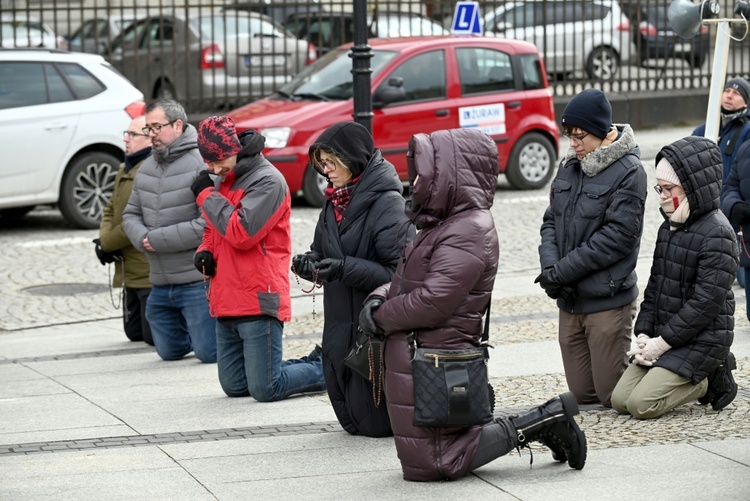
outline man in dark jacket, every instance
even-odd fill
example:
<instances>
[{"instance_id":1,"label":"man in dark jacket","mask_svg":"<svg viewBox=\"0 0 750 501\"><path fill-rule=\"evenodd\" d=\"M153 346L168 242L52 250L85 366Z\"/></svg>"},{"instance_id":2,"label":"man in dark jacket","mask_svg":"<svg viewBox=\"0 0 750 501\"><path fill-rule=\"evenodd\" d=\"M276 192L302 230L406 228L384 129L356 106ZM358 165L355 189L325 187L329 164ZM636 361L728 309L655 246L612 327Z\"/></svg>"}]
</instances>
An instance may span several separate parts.
<instances>
[{"instance_id":1,"label":"man in dark jacket","mask_svg":"<svg viewBox=\"0 0 750 501\"><path fill-rule=\"evenodd\" d=\"M559 340L567 383L579 404L600 404L609 408L612 391L626 368L638 293L635 270L642 233L647 181L631 127L627 125L612 126L611 107L604 93L596 89L587 89L573 98L562 113L562 127L571 144L551 185L550 204L544 214L539 250L542 273L535 279L559 307Z\"/></svg>"},{"instance_id":2,"label":"man in dark jacket","mask_svg":"<svg viewBox=\"0 0 750 501\"><path fill-rule=\"evenodd\" d=\"M585 436L574 420L578 406L572 394L568 393L519 415L499 418L481 426L446 428L420 427L413 424L415 401L409 334L416 332L419 347L456 350L478 347L482 331L482 321L490 300L498 265L498 236L490 209L493 203L498 173L498 149L490 137L476 129L456 129L416 135L411 139L407 159L413 194L405 210L420 231L399 262L392 283L381 286L372 293L363 307L359 322L361 328L371 335L385 335L385 392L404 480L431 481L457 478L533 441L540 441L552 449L554 458L580 470L585 466L587 448Z\"/></svg>"},{"instance_id":3,"label":"man in dark jacket","mask_svg":"<svg viewBox=\"0 0 750 501\"><path fill-rule=\"evenodd\" d=\"M372 383L344 365L343 361L353 345L358 331L358 320L362 305L368 294L378 286L389 282L406 245L412 241L415 232L405 215L401 184L393 165L384 159L366 128L355 122L340 122L326 129L309 149L310 163L330 182L326 192L327 202L319 217L310 251L293 258L294 271L307 280L319 280L324 286L325 321L322 348L327 390L336 415L343 428L349 433L374 437L389 436L392 432L386 405L374 401Z\"/></svg>"},{"instance_id":4,"label":"man in dark jacket","mask_svg":"<svg viewBox=\"0 0 750 501\"><path fill-rule=\"evenodd\" d=\"M100 238L94 240L96 253L102 264L115 262L115 274L113 280L113 287L123 287L123 319L126 336L132 341L144 341L148 344L154 345L149 324L146 318L146 303L151 290L149 278L149 266L145 255L133 246L125 233L122 222L122 216L131 194L136 173L143 162L151 153L151 140L148 134L144 134L142 130L145 125L145 116L140 116L133 119L127 130L122 134L125 145L125 162L119 167L112 196L104 210L99 230Z\"/></svg>"},{"instance_id":5,"label":"man in dark jacket","mask_svg":"<svg viewBox=\"0 0 750 501\"><path fill-rule=\"evenodd\" d=\"M224 392L231 397L251 396L260 402L277 401L302 392L317 392L325 390L321 359L316 352L303 359L284 361L282 341L284 322L291 320L291 302L288 269L291 252L291 200L288 187L282 175L262 154L265 138L253 130L244 131L238 138L232 118L213 116L199 124L198 148L209 169L221 179L218 189L205 168L191 187L207 223L202 243L195 254L194 264L203 275L210 278L210 307L212 315L218 318L216 328L219 381Z\"/></svg>"},{"instance_id":6,"label":"man in dark jacket","mask_svg":"<svg viewBox=\"0 0 750 501\"><path fill-rule=\"evenodd\" d=\"M746 276L750 276L750 182L750 140L740 147L737 158L733 165L729 175L724 182L721 199L721 210L740 231L738 236L740 265L742 269L739 275L740 277L743 271ZM745 287L748 320L750 318L750 280L740 284Z\"/></svg>"},{"instance_id":7,"label":"man in dark jacket","mask_svg":"<svg viewBox=\"0 0 750 501\"><path fill-rule=\"evenodd\" d=\"M190 187L204 166L198 150L196 129L187 122L187 115L179 103L165 98L149 103L146 109L146 124L141 131L151 138L154 152L143 163L135 179L132 193L123 215L123 226L128 237L135 248L145 253L149 262L152 290L148 298L146 312L157 353L164 360L179 360L192 351L202 363L216 363L216 322L210 314L202 275L193 267L193 256L201 240L205 225Z\"/></svg>"},{"instance_id":8,"label":"man in dark jacket","mask_svg":"<svg viewBox=\"0 0 750 501\"><path fill-rule=\"evenodd\" d=\"M738 264L738 253L733 229L724 215L719 210L719 198L721 190L721 154L716 144L706 138L690 136L663 148L656 157L657 191L665 221L659 229L651 272L635 327L638 334L637 347L628 353L634 358L614 390L612 398L613 409L640 419L655 418L683 404L696 399L719 410L730 404L736 395L737 387L731 373L737 362L729 351L733 340L734 312L734 297L731 287Z\"/></svg>"}]
</instances>

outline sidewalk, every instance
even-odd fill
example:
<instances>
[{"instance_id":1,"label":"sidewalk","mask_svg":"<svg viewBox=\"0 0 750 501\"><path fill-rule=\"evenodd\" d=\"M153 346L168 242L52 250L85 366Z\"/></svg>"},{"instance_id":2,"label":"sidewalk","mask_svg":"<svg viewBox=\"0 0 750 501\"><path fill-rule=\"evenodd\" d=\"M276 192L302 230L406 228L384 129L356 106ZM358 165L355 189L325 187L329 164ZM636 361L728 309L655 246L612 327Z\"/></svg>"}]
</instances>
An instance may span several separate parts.
<instances>
[{"instance_id":1,"label":"sidewalk","mask_svg":"<svg viewBox=\"0 0 750 501\"><path fill-rule=\"evenodd\" d=\"M119 319L89 320L61 325L0 331L0 499L16 500L107 499L237 500L242 499L481 499L540 501L564 499L630 501L647 497L660 500L747 499L750 488L750 326L746 316L744 291L735 286L737 303L734 351L739 366L734 375L741 389L734 403L719 413L693 403L655 420L643 422L623 417L610 410L584 409L578 419L589 440L588 461L581 472L553 462L547 449L534 447L532 468L528 450L507 455L456 482L424 484L403 482L393 440L352 437L341 430L325 394L302 396L275 403L259 403L250 398L230 399L221 393L214 365L201 364L192 356L177 362L162 362L150 347L126 341ZM495 283L492 308L490 377L497 394L497 414L506 414L539 404L566 389L556 335L557 309L534 283L534 270L502 269ZM292 300L295 319L286 326L284 348L286 357L305 355L319 341L322 330L322 297L316 300L317 317L313 319L311 297L299 295ZM642 134L643 159L652 158L660 147L690 132L685 127ZM652 249L643 248L638 267L642 283L647 276Z\"/></svg>"}]
</instances>

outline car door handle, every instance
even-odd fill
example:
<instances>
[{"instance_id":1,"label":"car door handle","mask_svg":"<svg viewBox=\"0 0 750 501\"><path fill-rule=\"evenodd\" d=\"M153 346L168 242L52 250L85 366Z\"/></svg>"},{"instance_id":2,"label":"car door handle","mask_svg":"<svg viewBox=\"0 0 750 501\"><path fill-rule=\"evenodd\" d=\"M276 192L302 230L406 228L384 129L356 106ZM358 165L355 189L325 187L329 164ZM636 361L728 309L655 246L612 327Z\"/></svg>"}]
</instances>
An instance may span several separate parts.
<instances>
[{"instance_id":1,"label":"car door handle","mask_svg":"<svg viewBox=\"0 0 750 501\"><path fill-rule=\"evenodd\" d=\"M45 127L44 126L45 130L64 129L68 127L68 123L66 122L54 122L49 124L48 123Z\"/></svg>"},{"instance_id":2,"label":"car door handle","mask_svg":"<svg viewBox=\"0 0 750 501\"><path fill-rule=\"evenodd\" d=\"M435 113L436 116L448 116L450 115L450 111L447 109L439 109L441 110L436 110Z\"/></svg>"},{"instance_id":3,"label":"car door handle","mask_svg":"<svg viewBox=\"0 0 750 501\"><path fill-rule=\"evenodd\" d=\"M511 101L513 102L509 102L507 105L508 108L519 108L521 105L521 101Z\"/></svg>"}]
</instances>

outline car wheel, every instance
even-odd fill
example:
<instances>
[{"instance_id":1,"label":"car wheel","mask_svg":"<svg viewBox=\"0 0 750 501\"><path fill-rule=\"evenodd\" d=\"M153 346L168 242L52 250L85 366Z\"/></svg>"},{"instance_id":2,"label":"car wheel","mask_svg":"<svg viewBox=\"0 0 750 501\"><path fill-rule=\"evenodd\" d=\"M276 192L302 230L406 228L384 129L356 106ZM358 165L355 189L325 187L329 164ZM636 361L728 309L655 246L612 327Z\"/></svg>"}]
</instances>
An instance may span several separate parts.
<instances>
[{"instance_id":1,"label":"car wheel","mask_svg":"<svg viewBox=\"0 0 750 501\"><path fill-rule=\"evenodd\" d=\"M539 133L534 132L523 135L512 149L505 175L512 188L520 190L539 189L546 185L552 177L557 159L556 149L549 139Z\"/></svg>"},{"instance_id":2,"label":"car wheel","mask_svg":"<svg viewBox=\"0 0 750 501\"><path fill-rule=\"evenodd\" d=\"M607 81L613 79L619 67L619 58L616 52L611 47L597 47L592 51L587 60L586 69L588 76L593 79L602 80Z\"/></svg>"},{"instance_id":3,"label":"car wheel","mask_svg":"<svg viewBox=\"0 0 750 501\"><path fill-rule=\"evenodd\" d=\"M27 206L23 207L8 208L0 210L0 218L5 220L16 219L20 218L24 216L36 207L34 206Z\"/></svg>"},{"instance_id":4,"label":"car wheel","mask_svg":"<svg viewBox=\"0 0 750 501\"><path fill-rule=\"evenodd\" d=\"M686 56L686 61L694 68L698 69L702 67L705 62L707 57L706 53L694 53Z\"/></svg>"},{"instance_id":5,"label":"car wheel","mask_svg":"<svg viewBox=\"0 0 750 501\"><path fill-rule=\"evenodd\" d=\"M305 173L303 183L303 197L308 204L313 207L323 207L325 200L324 192L328 184L327 180L316 171L312 166L308 166Z\"/></svg>"},{"instance_id":6,"label":"car wheel","mask_svg":"<svg viewBox=\"0 0 750 501\"><path fill-rule=\"evenodd\" d=\"M163 79L158 82L153 96L157 99L161 98L166 99L176 100L176 95L174 87L168 80Z\"/></svg>"},{"instance_id":7,"label":"car wheel","mask_svg":"<svg viewBox=\"0 0 750 501\"><path fill-rule=\"evenodd\" d=\"M62 181L59 205L60 209L67 221L79 228L92 229L99 226L104 208L111 197L114 187L114 181L120 162L112 155L102 152L93 152L84 154L74 158L67 169Z\"/></svg>"}]
</instances>

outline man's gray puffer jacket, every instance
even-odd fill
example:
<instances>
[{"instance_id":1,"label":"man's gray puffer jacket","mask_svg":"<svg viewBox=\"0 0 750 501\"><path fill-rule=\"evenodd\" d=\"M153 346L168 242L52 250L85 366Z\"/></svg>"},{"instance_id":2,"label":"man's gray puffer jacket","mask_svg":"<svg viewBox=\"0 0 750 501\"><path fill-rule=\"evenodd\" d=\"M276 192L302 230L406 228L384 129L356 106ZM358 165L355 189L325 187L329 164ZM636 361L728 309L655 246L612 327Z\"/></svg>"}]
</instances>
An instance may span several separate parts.
<instances>
[{"instance_id":1,"label":"man's gray puffer jacket","mask_svg":"<svg viewBox=\"0 0 750 501\"><path fill-rule=\"evenodd\" d=\"M198 174L205 166L197 147L197 132L192 125L187 124L184 133L168 148L160 152L156 151L143 162L135 178L132 194L123 215L123 227L133 246L146 254L150 267L150 280L153 285L185 284L202 280L202 276L193 265L194 254L202 239L205 223L195 201L191 186ZM147 251L142 244L146 236L155 252Z\"/></svg>"}]
</instances>

